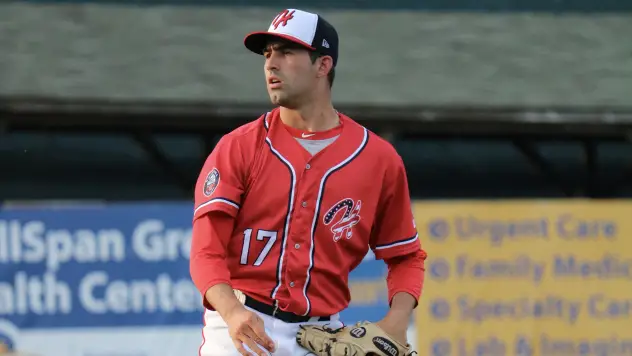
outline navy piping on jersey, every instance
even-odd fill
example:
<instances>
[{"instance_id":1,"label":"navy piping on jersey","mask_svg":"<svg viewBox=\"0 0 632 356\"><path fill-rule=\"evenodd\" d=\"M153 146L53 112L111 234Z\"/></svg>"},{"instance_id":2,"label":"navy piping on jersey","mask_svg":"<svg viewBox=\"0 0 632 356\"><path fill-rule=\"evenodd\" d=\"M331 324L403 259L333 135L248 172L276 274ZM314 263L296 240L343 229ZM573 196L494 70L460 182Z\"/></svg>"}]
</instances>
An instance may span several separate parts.
<instances>
[{"instance_id":1,"label":"navy piping on jersey","mask_svg":"<svg viewBox=\"0 0 632 356\"><path fill-rule=\"evenodd\" d=\"M226 198L221 197L217 197L210 200L201 204L197 207L196 207L194 211L194 216L201 209L205 207L214 203L221 202L232 206L239 210L240 209L240 205L236 202Z\"/></svg>"},{"instance_id":2,"label":"navy piping on jersey","mask_svg":"<svg viewBox=\"0 0 632 356\"><path fill-rule=\"evenodd\" d=\"M368 143L369 135L367 128L364 128L364 137L359 147L351 155L341 162L327 171L321 180L316 205L311 231L311 237L310 264L307 271L307 277L303 292L307 305L306 311L303 315L309 315L311 308L311 303L307 294L308 289L311 281L311 272L314 266L315 244L315 238L314 238L320 212L321 205L325 187L327 181L330 176L337 171L343 168L360 155Z\"/></svg>"},{"instance_id":3,"label":"navy piping on jersey","mask_svg":"<svg viewBox=\"0 0 632 356\"><path fill-rule=\"evenodd\" d=\"M271 293L271 298L274 299L282 283L282 272L283 258L285 254L292 208L294 203L296 180L296 174L292 166L287 159L282 156L273 146L268 136L265 140L271 151L289 170L291 177L291 185L288 200L286 219L284 227L281 249L277 265L277 283ZM269 113L267 113L264 118L264 127L268 132L268 127L267 118Z\"/></svg>"},{"instance_id":4,"label":"navy piping on jersey","mask_svg":"<svg viewBox=\"0 0 632 356\"><path fill-rule=\"evenodd\" d=\"M402 245L410 243L416 241L418 238L418 233L414 235L414 236L400 240L389 243L388 244L376 245L375 250L378 250L385 249Z\"/></svg>"}]
</instances>

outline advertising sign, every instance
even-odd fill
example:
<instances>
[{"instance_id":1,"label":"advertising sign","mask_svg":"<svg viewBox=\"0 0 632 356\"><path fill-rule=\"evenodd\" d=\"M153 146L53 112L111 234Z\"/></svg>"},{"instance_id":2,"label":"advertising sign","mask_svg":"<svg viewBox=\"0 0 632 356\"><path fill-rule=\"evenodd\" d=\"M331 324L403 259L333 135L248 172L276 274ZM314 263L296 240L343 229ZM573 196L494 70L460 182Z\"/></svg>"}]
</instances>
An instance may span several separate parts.
<instances>
[{"instance_id":1,"label":"advertising sign","mask_svg":"<svg viewBox=\"0 0 632 356\"><path fill-rule=\"evenodd\" d=\"M422 300L417 310L417 344L420 354L431 356L518 355L526 356L611 355L632 355L632 201L616 201L554 200L548 201L437 202L416 203L414 209L418 228L429 256L426 267L426 280Z\"/></svg>"},{"instance_id":2,"label":"advertising sign","mask_svg":"<svg viewBox=\"0 0 632 356\"><path fill-rule=\"evenodd\" d=\"M145 203L96 206L43 207L0 210L0 355L9 351L36 356L168 356L197 355L201 343L202 313L201 296L191 281L189 273L189 252L191 241L192 204L186 203ZM350 281L354 304L342 313L343 322L350 323L360 320L377 320L387 312L385 275L386 269L382 261L374 261L369 257L353 274Z\"/></svg>"}]
</instances>

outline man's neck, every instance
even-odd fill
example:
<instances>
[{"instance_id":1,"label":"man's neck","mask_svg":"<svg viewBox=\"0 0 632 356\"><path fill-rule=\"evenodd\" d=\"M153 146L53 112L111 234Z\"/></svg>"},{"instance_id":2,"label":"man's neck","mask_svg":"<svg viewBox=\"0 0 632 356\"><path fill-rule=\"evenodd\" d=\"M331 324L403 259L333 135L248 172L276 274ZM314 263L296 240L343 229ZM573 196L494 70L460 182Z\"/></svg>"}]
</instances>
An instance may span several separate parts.
<instances>
[{"instance_id":1,"label":"man's neck","mask_svg":"<svg viewBox=\"0 0 632 356\"><path fill-rule=\"evenodd\" d=\"M290 109L283 107L280 108L280 119L287 125L294 128L311 132L317 132L329 130L339 125L339 118L338 114L331 104L329 103L323 105L314 103L315 104L309 104L298 109Z\"/></svg>"}]
</instances>

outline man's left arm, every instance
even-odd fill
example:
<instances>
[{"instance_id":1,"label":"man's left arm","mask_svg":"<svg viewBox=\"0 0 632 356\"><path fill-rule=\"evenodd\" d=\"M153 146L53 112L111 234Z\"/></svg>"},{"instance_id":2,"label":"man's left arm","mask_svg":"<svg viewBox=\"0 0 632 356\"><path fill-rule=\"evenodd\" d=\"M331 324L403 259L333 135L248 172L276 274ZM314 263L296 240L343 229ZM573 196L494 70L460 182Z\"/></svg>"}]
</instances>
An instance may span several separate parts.
<instances>
[{"instance_id":1,"label":"man's left arm","mask_svg":"<svg viewBox=\"0 0 632 356\"><path fill-rule=\"evenodd\" d=\"M422 248L415 224L413 214L405 168L402 159L397 155L397 160L388 167L384 177L384 181L376 223L370 245L375 254L376 258L384 260L388 267L387 281L388 295L390 308L386 316L377 323L383 330L399 341L405 344L407 340L406 334L413 312L417 305L422 291L425 269L424 264L427 254Z\"/></svg>"},{"instance_id":2,"label":"man's left arm","mask_svg":"<svg viewBox=\"0 0 632 356\"><path fill-rule=\"evenodd\" d=\"M420 249L415 252L404 256L390 258L385 260L388 267L387 282L388 295L390 308L386 315L378 324L384 330L399 341L405 344L407 340L407 332L411 319L413 311L417 306L420 298L423 285L425 268L424 263L426 256L425 252Z\"/></svg>"}]
</instances>

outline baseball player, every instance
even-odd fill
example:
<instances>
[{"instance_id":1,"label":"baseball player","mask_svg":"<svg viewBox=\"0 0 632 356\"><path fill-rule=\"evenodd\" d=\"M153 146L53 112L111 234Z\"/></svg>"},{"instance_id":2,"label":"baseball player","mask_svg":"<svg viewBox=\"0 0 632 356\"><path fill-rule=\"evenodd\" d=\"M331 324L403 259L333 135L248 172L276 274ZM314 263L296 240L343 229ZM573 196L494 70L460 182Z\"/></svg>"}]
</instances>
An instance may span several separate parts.
<instances>
[{"instance_id":1,"label":"baseball player","mask_svg":"<svg viewBox=\"0 0 632 356\"><path fill-rule=\"evenodd\" d=\"M275 109L223 136L205 162L196 184L190 270L193 281L202 294L205 307L203 337L200 355L341 355L350 350L360 350L359 354L366 354L371 347L392 356L398 347L401 356L410 351L406 335L411 315L421 294L426 254L422 249L413 218L405 169L401 158L390 144L335 109L331 101L331 88L338 59L338 35L333 26L317 14L288 8L274 18L267 31L248 34L243 42L250 51L262 55L267 90ZM370 249L388 265L387 285L390 309L381 321L353 327L341 325L339 314L350 302L348 275L361 262ZM336 344L333 336L349 341L348 345ZM355 341L371 335L363 346Z\"/></svg>"}]
</instances>

